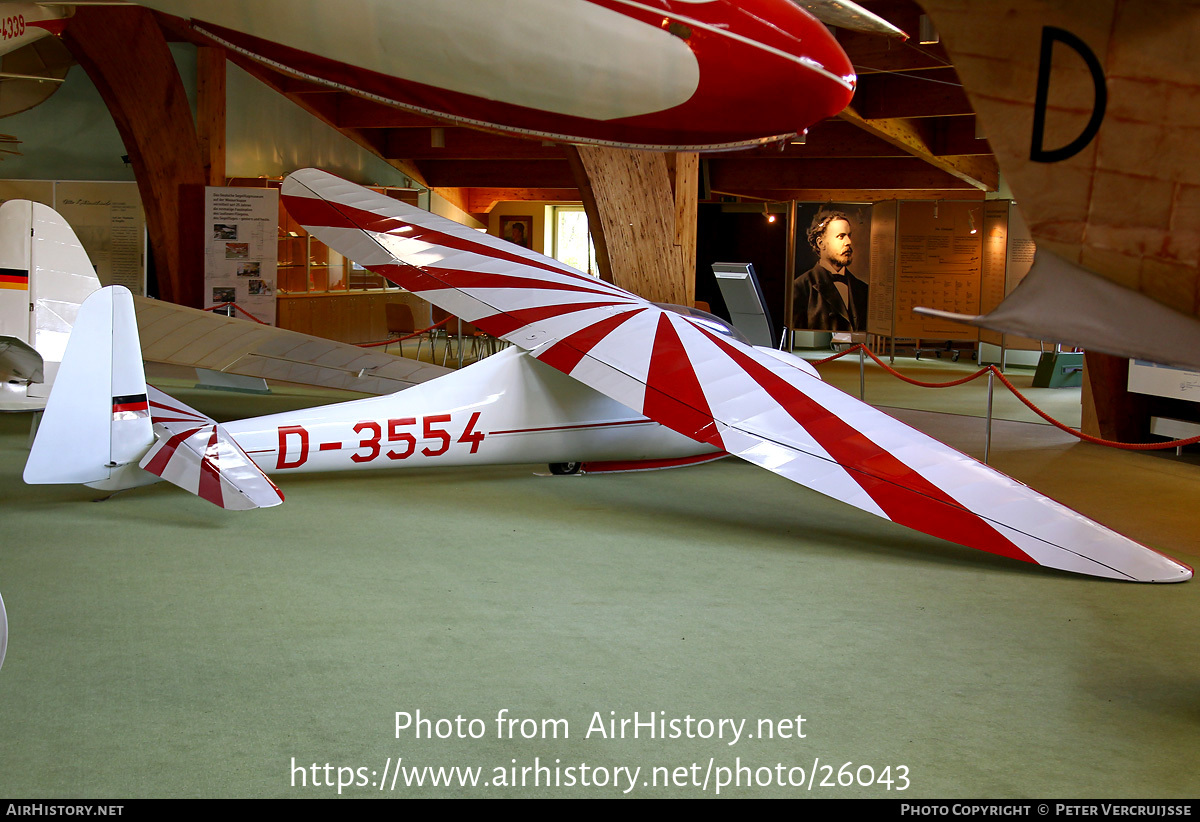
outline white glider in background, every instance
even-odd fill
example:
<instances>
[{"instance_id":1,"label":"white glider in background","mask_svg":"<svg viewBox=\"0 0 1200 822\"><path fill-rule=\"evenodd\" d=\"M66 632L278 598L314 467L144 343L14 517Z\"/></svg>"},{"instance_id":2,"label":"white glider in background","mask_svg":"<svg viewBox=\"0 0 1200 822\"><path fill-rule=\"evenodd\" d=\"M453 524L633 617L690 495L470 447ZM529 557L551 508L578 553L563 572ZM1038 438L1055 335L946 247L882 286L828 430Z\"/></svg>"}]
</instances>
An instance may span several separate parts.
<instances>
[{"instance_id":1,"label":"white glider in background","mask_svg":"<svg viewBox=\"0 0 1200 822\"><path fill-rule=\"evenodd\" d=\"M651 303L554 261L310 168L286 179L282 197L293 217L329 246L514 346L491 358L399 394L221 424L145 386L130 299L119 289L106 289L86 303L25 470L30 483L77 482L112 491L166 479L225 508L277 505L283 497L265 474L366 468L544 462L657 466L706 460L729 453L877 515L962 545L1059 569L1124 580L1171 582L1190 579L1192 569L1122 536L823 383L809 365L784 353L750 346L706 319Z\"/></svg>"},{"instance_id":2,"label":"white glider in background","mask_svg":"<svg viewBox=\"0 0 1200 822\"><path fill-rule=\"evenodd\" d=\"M85 250L66 221L50 207L26 200L9 200L0 205L0 386L0 410L31 410L43 407L64 353L74 319L84 299L101 287Z\"/></svg>"},{"instance_id":3,"label":"white glider in background","mask_svg":"<svg viewBox=\"0 0 1200 822\"><path fill-rule=\"evenodd\" d=\"M102 287L88 256L69 224L50 207L26 200L9 200L0 205L0 411L29 411L44 408L82 301ZM349 344L142 297L133 297L144 361L377 395L390 394L449 373L449 369Z\"/></svg>"}]
</instances>

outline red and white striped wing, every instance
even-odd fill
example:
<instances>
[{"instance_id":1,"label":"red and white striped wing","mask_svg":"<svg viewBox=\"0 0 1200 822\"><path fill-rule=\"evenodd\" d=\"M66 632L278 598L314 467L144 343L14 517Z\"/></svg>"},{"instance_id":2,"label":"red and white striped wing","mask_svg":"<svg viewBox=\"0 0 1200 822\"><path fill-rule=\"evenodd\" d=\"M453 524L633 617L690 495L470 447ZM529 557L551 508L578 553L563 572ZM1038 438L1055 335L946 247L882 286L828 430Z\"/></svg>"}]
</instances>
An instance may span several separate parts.
<instances>
[{"instance_id":1,"label":"red and white striped wing","mask_svg":"<svg viewBox=\"0 0 1200 822\"><path fill-rule=\"evenodd\" d=\"M139 464L144 469L222 508L240 510L274 506L283 502L282 494L221 425L158 390L147 387L156 440Z\"/></svg>"},{"instance_id":2,"label":"red and white striped wing","mask_svg":"<svg viewBox=\"0 0 1200 822\"><path fill-rule=\"evenodd\" d=\"M294 172L283 184L284 203L292 216L331 248L490 333L528 350L533 356L666 426L871 513L963 545L1056 568L1107 577L1145 581L1181 581L1191 577L1191 569L1122 536L843 393L798 368L551 259L369 191L319 170Z\"/></svg>"}]
</instances>

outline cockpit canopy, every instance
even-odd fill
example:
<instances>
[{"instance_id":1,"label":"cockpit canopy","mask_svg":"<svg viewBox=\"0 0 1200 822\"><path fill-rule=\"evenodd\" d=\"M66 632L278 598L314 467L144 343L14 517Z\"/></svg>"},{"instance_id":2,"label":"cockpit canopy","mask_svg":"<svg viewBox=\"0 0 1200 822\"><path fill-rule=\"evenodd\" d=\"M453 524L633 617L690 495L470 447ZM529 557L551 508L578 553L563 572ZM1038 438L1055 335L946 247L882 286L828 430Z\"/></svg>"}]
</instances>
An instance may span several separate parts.
<instances>
[{"instance_id":1,"label":"cockpit canopy","mask_svg":"<svg viewBox=\"0 0 1200 822\"><path fill-rule=\"evenodd\" d=\"M713 331L737 340L748 345L752 345L748 338L725 320L708 312L693 307L664 303L653 303L660 308L690 318Z\"/></svg>"}]
</instances>

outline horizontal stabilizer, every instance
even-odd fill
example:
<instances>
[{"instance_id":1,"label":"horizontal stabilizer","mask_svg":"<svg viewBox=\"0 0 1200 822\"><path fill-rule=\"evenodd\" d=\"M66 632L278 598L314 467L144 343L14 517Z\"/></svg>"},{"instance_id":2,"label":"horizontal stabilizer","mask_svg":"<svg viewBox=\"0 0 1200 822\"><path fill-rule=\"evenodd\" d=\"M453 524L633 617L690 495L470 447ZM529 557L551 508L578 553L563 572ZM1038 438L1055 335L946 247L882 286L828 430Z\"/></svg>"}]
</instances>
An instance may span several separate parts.
<instances>
[{"instance_id":1,"label":"horizontal stabilizer","mask_svg":"<svg viewBox=\"0 0 1200 822\"><path fill-rule=\"evenodd\" d=\"M274 506L283 502L283 495L225 430L222 426L210 420L199 423L190 419L170 422L155 422L154 429L157 440L139 464L142 468L222 508L240 510Z\"/></svg>"},{"instance_id":2,"label":"horizontal stabilizer","mask_svg":"<svg viewBox=\"0 0 1200 822\"><path fill-rule=\"evenodd\" d=\"M1011 294L987 315L966 315L920 307L912 309L917 314L1040 340L1056 342L1123 357L1200 370L1200 320L1174 310L1140 293L1119 285L1049 252L1040 249L1028 274Z\"/></svg>"}]
</instances>

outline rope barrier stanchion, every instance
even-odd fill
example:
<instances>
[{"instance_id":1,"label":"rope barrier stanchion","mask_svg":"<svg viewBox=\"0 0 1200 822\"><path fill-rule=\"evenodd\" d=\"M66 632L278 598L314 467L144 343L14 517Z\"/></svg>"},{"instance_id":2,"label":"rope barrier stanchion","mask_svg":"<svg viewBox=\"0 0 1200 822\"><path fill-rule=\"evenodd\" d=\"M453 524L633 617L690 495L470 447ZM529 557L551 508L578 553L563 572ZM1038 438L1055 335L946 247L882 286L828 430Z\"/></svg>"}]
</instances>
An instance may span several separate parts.
<instances>
[{"instance_id":1,"label":"rope barrier stanchion","mask_svg":"<svg viewBox=\"0 0 1200 822\"><path fill-rule=\"evenodd\" d=\"M994 374L989 370L988 379L988 393L984 457L983 462L989 464L991 438L992 432L993 408Z\"/></svg>"},{"instance_id":2,"label":"rope barrier stanchion","mask_svg":"<svg viewBox=\"0 0 1200 822\"><path fill-rule=\"evenodd\" d=\"M859 364L860 386L860 400L865 401L865 355L864 357L865 346L859 349Z\"/></svg>"},{"instance_id":3,"label":"rope barrier stanchion","mask_svg":"<svg viewBox=\"0 0 1200 822\"><path fill-rule=\"evenodd\" d=\"M231 307L236 311L240 312L253 321L260 324L269 325L266 322L258 318L232 301L220 304L209 307L203 310L214 312L222 309Z\"/></svg>"},{"instance_id":4,"label":"rope barrier stanchion","mask_svg":"<svg viewBox=\"0 0 1200 822\"><path fill-rule=\"evenodd\" d=\"M815 367L831 362L857 350L866 355L892 375L905 382L919 387L944 388L964 384L977 378L986 373L989 377L987 421L984 462L988 461L991 437L994 380L998 379L1026 406L1045 421L1085 442L1125 450L1142 451L1163 450L1169 448L1179 449L1185 446L1200 443L1200 435L1158 443L1124 443L1093 436L1071 427L1055 419L1034 404L994 365L986 366L971 374L958 379L938 383L921 381L905 376L887 364L864 344L858 344L833 355L811 362ZM860 364L860 394L865 393L865 375Z\"/></svg>"}]
</instances>

